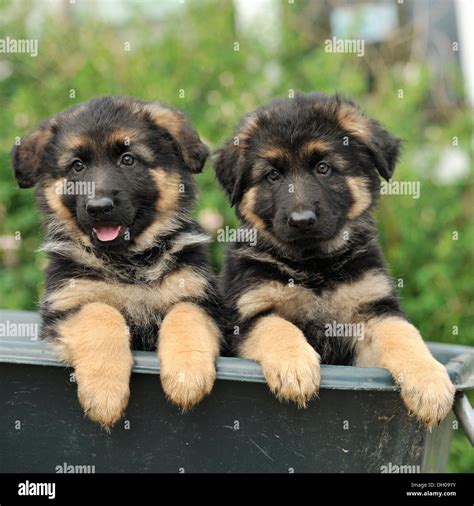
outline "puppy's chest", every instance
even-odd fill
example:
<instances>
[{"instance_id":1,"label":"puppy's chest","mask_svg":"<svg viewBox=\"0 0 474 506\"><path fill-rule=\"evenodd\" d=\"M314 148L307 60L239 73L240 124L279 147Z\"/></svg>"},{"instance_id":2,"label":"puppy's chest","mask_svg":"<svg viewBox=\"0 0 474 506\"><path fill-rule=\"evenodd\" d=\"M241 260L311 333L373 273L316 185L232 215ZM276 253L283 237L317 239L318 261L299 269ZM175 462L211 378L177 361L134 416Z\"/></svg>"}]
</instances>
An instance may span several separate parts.
<instances>
[{"instance_id":1,"label":"puppy's chest","mask_svg":"<svg viewBox=\"0 0 474 506\"><path fill-rule=\"evenodd\" d=\"M392 295L393 288L390 280L386 273L381 270L375 269L367 271L353 279L340 279L329 284L318 284L310 288L299 286L294 296L295 304L301 309L295 311L305 319L317 319L325 324L336 321L343 322L350 322L361 318L368 305Z\"/></svg>"},{"instance_id":2,"label":"puppy's chest","mask_svg":"<svg viewBox=\"0 0 474 506\"><path fill-rule=\"evenodd\" d=\"M169 294L167 290L163 290L158 283L146 285L111 282L85 278L71 280L67 284L47 295L46 300L49 309L56 311L63 311L72 310L94 302L104 303L113 307L137 321L148 319L147 314L152 313L164 313L168 305Z\"/></svg>"},{"instance_id":3,"label":"puppy's chest","mask_svg":"<svg viewBox=\"0 0 474 506\"><path fill-rule=\"evenodd\" d=\"M46 308L51 311L65 311L78 309L88 303L99 302L112 306L121 312L131 324L138 326L156 325L160 321L172 305L183 300L202 296L207 282L202 276L187 267L183 267L170 273L159 280L147 283L140 282L132 283L85 278L73 279L47 294L44 301Z\"/></svg>"},{"instance_id":4,"label":"puppy's chest","mask_svg":"<svg viewBox=\"0 0 474 506\"><path fill-rule=\"evenodd\" d=\"M345 285L330 285L325 283L309 287L306 285L289 283L288 287L283 289L284 293L281 300L277 301L278 312L284 317L293 321L311 321L326 322L332 320L351 320L354 316L359 301L353 299L343 287Z\"/></svg>"},{"instance_id":5,"label":"puppy's chest","mask_svg":"<svg viewBox=\"0 0 474 506\"><path fill-rule=\"evenodd\" d=\"M293 322L311 322L325 324L333 321L344 322L350 322L357 319L362 308L367 305L386 296L391 293L391 285L389 280L383 272L375 271L368 271L356 279L350 280L338 280L329 282L321 277L302 283L293 279L285 280L268 280L264 281L256 287L245 292L238 300L238 309L241 317L246 319L263 312L272 311Z\"/></svg>"}]
</instances>

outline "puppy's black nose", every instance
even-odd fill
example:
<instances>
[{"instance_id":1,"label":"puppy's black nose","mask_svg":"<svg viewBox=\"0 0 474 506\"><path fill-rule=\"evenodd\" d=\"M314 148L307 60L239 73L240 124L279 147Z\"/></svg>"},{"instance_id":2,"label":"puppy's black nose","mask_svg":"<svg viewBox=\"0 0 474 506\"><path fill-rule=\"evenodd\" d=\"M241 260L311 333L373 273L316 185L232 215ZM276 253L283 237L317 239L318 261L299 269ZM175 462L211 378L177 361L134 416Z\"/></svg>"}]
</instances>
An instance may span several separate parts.
<instances>
[{"instance_id":1,"label":"puppy's black nose","mask_svg":"<svg viewBox=\"0 0 474 506\"><path fill-rule=\"evenodd\" d=\"M104 198L94 199L88 200L86 207L87 213L92 217L97 219L102 218L110 214L114 206L112 199L105 197Z\"/></svg>"},{"instance_id":2,"label":"puppy's black nose","mask_svg":"<svg viewBox=\"0 0 474 506\"><path fill-rule=\"evenodd\" d=\"M288 222L291 227L300 230L308 230L313 227L316 222L316 216L314 212L309 210L298 212L292 212L289 217Z\"/></svg>"}]
</instances>

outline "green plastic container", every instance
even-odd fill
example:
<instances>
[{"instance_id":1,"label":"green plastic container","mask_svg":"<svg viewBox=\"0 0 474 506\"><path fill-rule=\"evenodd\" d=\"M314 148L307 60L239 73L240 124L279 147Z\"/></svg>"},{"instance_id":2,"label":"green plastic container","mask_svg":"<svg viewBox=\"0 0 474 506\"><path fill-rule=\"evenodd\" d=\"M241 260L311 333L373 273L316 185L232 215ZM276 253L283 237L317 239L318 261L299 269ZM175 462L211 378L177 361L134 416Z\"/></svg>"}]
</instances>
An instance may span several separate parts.
<instances>
[{"instance_id":1,"label":"green plastic container","mask_svg":"<svg viewBox=\"0 0 474 506\"><path fill-rule=\"evenodd\" d=\"M75 382L71 382L72 370L60 365L51 350L35 337L40 326L37 313L0 311L0 324L6 337L0 337L0 472L171 472L253 472L443 472L446 468L453 431L464 431L473 442L473 413L465 392L474 388L474 348L430 343L431 352L446 366L457 391L454 412L441 425L430 432L407 413L396 387L387 371L382 369L334 366L322 366L321 396L304 409L277 401L267 388L260 366L252 361L234 358L219 358L217 366L217 380L212 393L190 412L183 414L165 399L159 379L159 367L155 353L136 352L131 385L131 398L125 417L108 433L85 417L77 399ZM24 337L15 337L20 329Z\"/></svg>"}]
</instances>

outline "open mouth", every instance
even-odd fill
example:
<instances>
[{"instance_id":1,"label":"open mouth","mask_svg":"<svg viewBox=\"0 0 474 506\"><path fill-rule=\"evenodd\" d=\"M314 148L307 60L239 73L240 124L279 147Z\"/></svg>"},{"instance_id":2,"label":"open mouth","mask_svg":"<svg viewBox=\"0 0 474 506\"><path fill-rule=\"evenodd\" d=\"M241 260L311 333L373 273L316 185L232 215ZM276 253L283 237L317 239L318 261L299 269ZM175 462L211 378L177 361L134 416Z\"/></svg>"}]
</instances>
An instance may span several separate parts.
<instances>
[{"instance_id":1,"label":"open mouth","mask_svg":"<svg viewBox=\"0 0 474 506\"><path fill-rule=\"evenodd\" d=\"M128 231L128 227L123 226L119 225L117 226L110 226L94 227L93 232L96 238L101 242L111 242L124 235Z\"/></svg>"}]
</instances>

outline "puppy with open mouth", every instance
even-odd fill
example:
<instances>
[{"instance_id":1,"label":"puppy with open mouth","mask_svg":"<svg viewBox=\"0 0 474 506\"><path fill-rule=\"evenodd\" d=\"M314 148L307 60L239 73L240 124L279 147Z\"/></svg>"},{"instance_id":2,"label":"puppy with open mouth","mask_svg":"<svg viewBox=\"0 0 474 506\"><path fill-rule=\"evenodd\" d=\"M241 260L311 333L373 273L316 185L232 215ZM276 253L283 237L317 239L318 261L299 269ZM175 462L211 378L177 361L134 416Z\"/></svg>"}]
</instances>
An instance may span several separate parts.
<instances>
[{"instance_id":1,"label":"puppy with open mouth","mask_svg":"<svg viewBox=\"0 0 474 506\"><path fill-rule=\"evenodd\" d=\"M387 270L371 214L380 192L379 175L388 180L392 176L399 153L399 142L375 121L364 116L351 100L316 94L299 94L291 99L279 99L254 111L243 118L235 134L215 155L214 164L216 175L236 209L244 229L256 229L258 238L255 245L236 243L228 249L223 277L223 287L234 350L237 355L260 362L270 388L280 399L293 401L302 407L319 391L320 363L380 367L387 368L400 386L405 405L428 426L441 422L453 405L454 388L444 367L433 358L417 330L401 311L397 295Z\"/></svg>"},{"instance_id":2,"label":"puppy with open mouth","mask_svg":"<svg viewBox=\"0 0 474 506\"><path fill-rule=\"evenodd\" d=\"M93 100L60 113L44 122L13 149L12 158L16 179L21 188L36 187L36 197L46 231L44 249L47 253L46 290L41 304L43 337L52 343L61 358L75 368L79 399L88 417L109 428L122 416L128 402L133 349L157 350L161 368L161 380L166 396L184 410L195 404L211 391L215 378L215 363L220 347L216 283L207 258L207 237L190 215L196 192L193 175L201 171L209 152L182 112L160 104L119 97L106 97Z\"/></svg>"}]
</instances>

